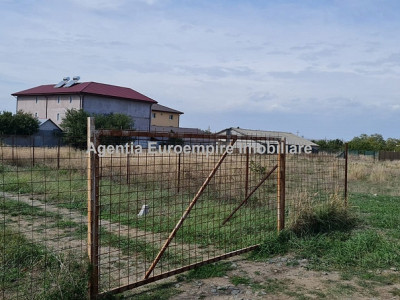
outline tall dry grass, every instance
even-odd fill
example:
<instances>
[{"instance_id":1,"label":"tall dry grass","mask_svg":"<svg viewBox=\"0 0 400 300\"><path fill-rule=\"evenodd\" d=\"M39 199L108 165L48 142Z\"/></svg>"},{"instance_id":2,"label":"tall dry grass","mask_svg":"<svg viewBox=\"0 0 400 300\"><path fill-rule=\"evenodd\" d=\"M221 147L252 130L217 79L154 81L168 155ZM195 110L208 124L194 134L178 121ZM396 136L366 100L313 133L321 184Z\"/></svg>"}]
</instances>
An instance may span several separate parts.
<instances>
[{"instance_id":1,"label":"tall dry grass","mask_svg":"<svg viewBox=\"0 0 400 300\"><path fill-rule=\"evenodd\" d=\"M173 153L169 154L152 154L144 151L140 154L116 154L100 157L100 175L102 179L129 185L143 185L143 189L155 189L170 190L172 194L178 192L191 194L197 191L222 155L208 155L197 153L177 155ZM326 196L337 192L342 193L344 184L344 160L333 155L322 154L316 155L286 155L286 199L288 209L298 210L297 201L302 199L302 193L317 194L319 201L326 201ZM34 153L31 147L17 147L13 148L4 146L0 148L0 159L3 164L11 164L23 167L30 167L34 164L38 166L45 166L50 168L73 169L86 174L87 156L85 151L76 150L68 147L54 148L35 148ZM246 194L246 154L235 153L228 155L211 181L207 189L208 196L218 201L227 201L236 203L244 198ZM259 183L262 177L277 164L277 155L259 155L253 154L249 156L248 183L248 193ZM257 205L268 205L272 209L276 207L277 197L277 176L275 171L271 176L254 194L250 203L257 203Z\"/></svg>"},{"instance_id":2,"label":"tall dry grass","mask_svg":"<svg viewBox=\"0 0 400 300\"><path fill-rule=\"evenodd\" d=\"M297 235L299 236L329 232L335 230L345 231L353 228L357 221L356 217L348 210L342 195L335 193L329 196L329 198L323 203L316 201L315 195L311 195L308 193L303 193L298 199L295 204L297 206L297 210L293 210L289 220L288 228Z\"/></svg>"},{"instance_id":3,"label":"tall dry grass","mask_svg":"<svg viewBox=\"0 0 400 300\"><path fill-rule=\"evenodd\" d=\"M33 147L18 147L4 146L4 145L0 147L0 157L1 163L23 167L27 167L35 165L40 165L52 168L56 168L59 166L60 169L75 169L77 170L87 168L84 162L86 158L86 154L84 151L78 150L68 147L53 148L39 147L31 148Z\"/></svg>"},{"instance_id":4,"label":"tall dry grass","mask_svg":"<svg viewBox=\"0 0 400 300\"><path fill-rule=\"evenodd\" d=\"M400 196L400 161L383 161L363 160L349 161L349 171L348 175L350 191L365 193L394 195L395 196Z\"/></svg>"}]
</instances>

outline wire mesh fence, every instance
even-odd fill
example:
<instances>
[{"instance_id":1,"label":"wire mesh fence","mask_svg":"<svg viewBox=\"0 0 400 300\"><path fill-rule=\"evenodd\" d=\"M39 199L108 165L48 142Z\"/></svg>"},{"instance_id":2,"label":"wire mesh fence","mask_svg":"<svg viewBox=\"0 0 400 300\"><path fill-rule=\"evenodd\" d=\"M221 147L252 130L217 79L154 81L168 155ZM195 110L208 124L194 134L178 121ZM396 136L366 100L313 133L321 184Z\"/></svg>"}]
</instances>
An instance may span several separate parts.
<instances>
[{"instance_id":1,"label":"wire mesh fence","mask_svg":"<svg viewBox=\"0 0 400 300\"><path fill-rule=\"evenodd\" d=\"M86 173L86 153L59 144L54 148L42 147L36 147L27 143L22 146L9 145L7 142L18 140L10 137L3 137L0 147L0 271L0 299L55 299L72 297L78 293L86 294L87 283L86 219L87 211L86 202L87 196ZM27 137L23 140L29 141Z\"/></svg>"},{"instance_id":2,"label":"wire mesh fence","mask_svg":"<svg viewBox=\"0 0 400 300\"><path fill-rule=\"evenodd\" d=\"M120 292L187 270L196 266L254 249L270 234L284 228L285 223L293 222L305 208L322 206L333 199L345 201L346 157L337 153L321 154L298 152L299 145L286 145L280 137L254 136L235 136L156 134L142 134L126 131L109 131L101 130L96 132L95 138L123 136L132 138L133 147L128 151L114 147L98 149L98 171L93 167L93 182L97 179L98 191L97 197L99 224L95 230L98 234L98 250L93 255L92 263L98 267L92 275L95 282L95 293ZM117 262L118 268L109 267ZM297 150L289 152L292 146Z\"/></svg>"},{"instance_id":3,"label":"wire mesh fence","mask_svg":"<svg viewBox=\"0 0 400 300\"><path fill-rule=\"evenodd\" d=\"M5 299L25 298L64 299L87 297L88 280L93 296L120 292L208 263L251 250L264 241L266 237L294 221L305 208L321 206L336 198L344 202L346 158L338 153L305 153L296 145L283 145L281 137L248 136L183 135L100 130L92 132L97 140L89 154L82 150L56 143L54 147L12 146L5 138L1 144L0 187L0 238L1 296ZM88 252L92 267L88 273ZM295 146L297 150L290 153L290 146Z\"/></svg>"}]
</instances>

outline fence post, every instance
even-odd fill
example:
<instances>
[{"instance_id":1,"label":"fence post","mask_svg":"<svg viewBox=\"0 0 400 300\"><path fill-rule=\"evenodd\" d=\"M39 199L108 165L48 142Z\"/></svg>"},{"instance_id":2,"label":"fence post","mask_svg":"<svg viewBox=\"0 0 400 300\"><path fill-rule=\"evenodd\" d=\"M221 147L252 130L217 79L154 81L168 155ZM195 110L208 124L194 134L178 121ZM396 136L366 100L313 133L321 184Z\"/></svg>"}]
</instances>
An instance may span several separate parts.
<instances>
[{"instance_id":1,"label":"fence post","mask_svg":"<svg viewBox=\"0 0 400 300\"><path fill-rule=\"evenodd\" d=\"M348 143L346 143L345 146L345 167L344 190L344 197L345 205L347 208L348 202Z\"/></svg>"},{"instance_id":2,"label":"fence post","mask_svg":"<svg viewBox=\"0 0 400 300\"><path fill-rule=\"evenodd\" d=\"M88 191L88 254L91 267L91 272L89 280L89 299L97 299L99 288L99 266L98 261L99 257L98 254L99 247L98 243L99 217L99 159L98 154L91 151L92 152L88 152L88 170L87 168ZM90 145L92 142L97 150L97 141L94 123L94 118L88 117L87 120L87 139L88 149L90 149Z\"/></svg>"},{"instance_id":3,"label":"fence post","mask_svg":"<svg viewBox=\"0 0 400 300\"><path fill-rule=\"evenodd\" d=\"M284 229L285 225L285 176L286 166L285 161L286 155L285 150L286 152L286 140L284 139L279 142L278 157L277 181L277 228L278 232Z\"/></svg>"}]
</instances>

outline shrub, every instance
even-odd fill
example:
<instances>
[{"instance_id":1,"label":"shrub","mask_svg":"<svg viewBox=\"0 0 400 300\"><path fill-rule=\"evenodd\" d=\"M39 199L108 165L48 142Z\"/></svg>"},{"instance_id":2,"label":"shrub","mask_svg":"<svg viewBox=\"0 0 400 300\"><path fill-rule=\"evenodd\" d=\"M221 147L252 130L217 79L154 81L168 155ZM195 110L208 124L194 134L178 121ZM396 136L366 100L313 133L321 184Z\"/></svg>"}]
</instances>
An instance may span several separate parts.
<instances>
[{"instance_id":1,"label":"shrub","mask_svg":"<svg viewBox=\"0 0 400 300\"><path fill-rule=\"evenodd\" d=\"M31 115L20 110L14 115L10 112L4 112L0 113L0 134L7 135L31 135L35 133L39 130L39 120Z\"/></svg>"},{"instance_id":2,"label":"shrub","mask_svg":"<svg viewBox=\"0 0 400 300\"><path fill-rule=\"evenodd\" d=\"M343 199L340 198L335 194L327 203L323 204L315 205L313 201L305 202L304 206L298 207L298 211L295 212L296 216L289 228L292 232L298 236L312 235L334 231L347 231L353 228L357 224L357 219L347 208Z\"/></svg>"},{"instance_id":3,"label":"shrub","mask_svg":"<svg viewBox=\"0 0 400 300\"><path fill-rule=\"evenodd\" d=\"M84 110L68 109L60 125L65 132L64 139L66 143L71 145L76 148L85 149L87 144L87 119L90 115L95 118L95 123L96 129L133 129L134 123L131 117L127 115L117 113L105 114L90 114ZM102 137L100 144L108 145L113 144L123 144L133 139L127 137Z\"/></svg>"}]
</instances>

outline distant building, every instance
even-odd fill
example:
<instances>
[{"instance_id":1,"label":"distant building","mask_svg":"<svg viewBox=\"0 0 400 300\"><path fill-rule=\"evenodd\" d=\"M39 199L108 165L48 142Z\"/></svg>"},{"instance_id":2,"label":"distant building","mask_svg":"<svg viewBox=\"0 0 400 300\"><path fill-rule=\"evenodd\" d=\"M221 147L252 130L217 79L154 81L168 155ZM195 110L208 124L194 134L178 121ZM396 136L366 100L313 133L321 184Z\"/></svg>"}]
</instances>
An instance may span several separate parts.
<instances>
[{"instance_id":1,"label":"distant building","mask_svg":"<svg viewBox=\"0 0 400 300\"><path fill-rule=\"evenodd\" d=\"M158 102L136 91L129 88L106 84L93 82L78 82L79 77L69 81L68 77L56 85L52 84L39 86L11 94L17 97L17 111L20 110L31 113L39 119L51 119L57 126L61 123L67 109L82 109L90 113L104 114L113 113L122 113L131 116L134 121L134 126L136 130L143 131L149 131L151 123L151 106Z\"/></svg>"},{"instance_id":2,"label":"distant building","mask_svg":"<svg viewBox=\"0 0 400 300\"><path fill-rule=\"evenodd\" d=\"M8 145L18 146L33 147L33 146L38 147L53 147L57 146L62 143L61 136L62 132L61 128L50 119L39 119L40 125L39 123L39 128L38 132L32 135L28 136L12 136L4 137L3 142Z\"/></svg>"},{"instance_id":3,"label":"distant building","mask_svg":"<svg viewBox=\"0 0 400 300\"><path fill-rule=\"evenodd\" d=\"M151 125L154 126L175 127L179 127L179 123L180 115L184 113L183 112L158 104L153 104L152 107L152 114Z\"/></svg>"},{"instance_id":4,"label":"distant building","mask_svg":"<svg viewBox=\"0 0 400 300\"><path fill-rule=\"evenodd\" d=\"M295 146L290 148L296 149L297 153L304 152L300 150L307 146L311 148L312 152L317 152L319 146L316 144L304 138L298 136L289 132L271 131L256 130L246 129L231 127L220 131L216 134L225 135L248 136L255 137L276 138L280 139L284 138L286 141L286 145ZM235 143L235 148L240 147L243 149L247 146L252 146L250 147L256 148L261 145L265 146L266 142L262 141L252 141L240 140ZM275 144L277 143L271 140L270 144ZM219 141L223 143L226 143L226 141Z\"/></svg>"},{"instance_id":5,"label":"distant building","mask_svg":"<svg viewBox=\"0 0 400 300\"><path fill-rule=\"evenodd\" d=\"M206 134L203 130L196 128L185 128L181 127L163 126L151 126L151 132L160 133L166 133L177 134L182 141L183 144L210 144L210 140L206 138L191 137L181 138L184 135L194 135L192 136L198 135L202 135ZM169 143L168 142L169 138L163 137L157 137L153 139L161 144Z\"/></svg>"}]
</instances>

